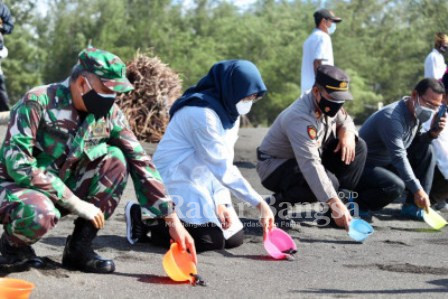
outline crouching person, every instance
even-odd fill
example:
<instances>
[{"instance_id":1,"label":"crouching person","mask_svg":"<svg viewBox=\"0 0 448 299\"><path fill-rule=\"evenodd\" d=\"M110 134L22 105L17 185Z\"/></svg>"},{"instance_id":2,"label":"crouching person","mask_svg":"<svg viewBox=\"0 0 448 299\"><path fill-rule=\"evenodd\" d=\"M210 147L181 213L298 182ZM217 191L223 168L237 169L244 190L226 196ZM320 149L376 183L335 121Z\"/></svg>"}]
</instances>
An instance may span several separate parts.
<instances>
[{"instance_id":1,"label":"crouching person","mask_svg":"<svg viewBox=\"0 0 448 299\"><path fill-rule=\"evenodd\" d=\"M262 97L267 90L259 72L253 63L243 60L229 60L216 63L197 85L189 88L173 105L170 111L171 120L154 156L154 161L160 172L170 194L176 203L176 208L183 223L194 239L198 252L236 247L242 244L244 239L243 226L232 205L230 193L258 208L261 215L261 222L265 234L273 225L273 216L270 208L244 178L233 163L234 153L234 145L237 139L239 126L239 116L249 112L253 103ZM163 222L152 226L139 212L139 205L129 203L126 210L126 215L128 226L128 239L131 244L141 240L150 230L152 243L167 247L170 241L166 237L166 226Z\"/></svg>"},{"instance_id":2,"label":"crouching person","mask_svg":"<svg viewBox=\"0 0 448 299\"><path fill-rule=\"evenodd\" d=\"M323 65L317 69L315 84L312 89L294 102L277 117L257 151L258 157L257 170L264 187L274 192L273 196L269 199L270 203L277 211L276 222L278 226L288 228L291 224L284 211L288 203L292 204L317 201L324 203L331 209L331 218L329 212L326 224L333 219L337 226L347 228L351 218L349 211L342 200L337 196L340 189L354 190L361 176L367 153L365 142L356 136L356 129L351 118L342 107L345 101L353 99L349 91L349 78L343 71L333 66Z\"/></svg>"},{"instance_id":3,"label":"crouching person","mask_svg":"<svg viewBox=\"0 0 448 299\"><path fill-rule=\"evenodd\" d=\"M12 269L28 266L40 267L45 264L35 253L31 245L39 240L56 225L60 217L70 213L78 216L73 233L67 238L62 261L64 266L87 272L108 273L115 271L114 261L99 256L92 250L92 242L106 221L113 213L118 204L130 173L134 182L138 199L146 213L155 218L163 218L170 224L170 232L174 239L195 254L194 242L185 230L174 212L172 201L166 194L158 172L130 129L122 112L114 102L117 94L134 89L127 79L125 64L116 56L108 52L89 47L80 53L78 63L73 69L71 76L63 82L33 88L13 107L9 124L1 151L0 170L0 218L5 230L0 238L1 266Z\"/></svg>"},{"instance_id":4,"label":"crouching person","mask_svg":"<svg viewBox=\"0 0 448 299\"><path fill-rule=\"evenodd\" d=\"M443 84L432 78L426 78L417 83L410 96L405 96L400 100L388 105L368 118L360 130L360 134L367 143L369 150L366 165L358 187L359 197L357 201L364 214L381 209L401 197L406 189L406 200L402 207L400 214L402 217L417 220L423 220L423 209L427 209L430 205L429 196L436 164L436 158L433 152L432 141L438 137L444 127L446 119L445 118L441 127L432 129L421 134L420 129L424 123L431 119L441 104L445 90Z\"/></svg>"}]
</instances>

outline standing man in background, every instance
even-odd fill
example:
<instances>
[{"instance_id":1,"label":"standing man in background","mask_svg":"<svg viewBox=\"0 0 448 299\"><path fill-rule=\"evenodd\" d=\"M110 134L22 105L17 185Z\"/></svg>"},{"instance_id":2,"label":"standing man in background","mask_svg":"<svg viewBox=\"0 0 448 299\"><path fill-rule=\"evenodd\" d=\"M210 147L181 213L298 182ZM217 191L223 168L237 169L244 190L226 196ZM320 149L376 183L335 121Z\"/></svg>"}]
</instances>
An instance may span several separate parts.
<instances>
[{"instance_id":1,"label":"standing man in background","mask_svg":"<svg viewBox=\"0 0 448 299\"><path fill-rule=\"evenodd\" d=\"M447 154L448 146L448 131L443 129L438 138L432 141L434 153L436 156L437 164L434 175L433 186L431 190L430 198L431 202L435 203L434 207L435 209L444 211L448 210L448 204L446 200L448 197L448 188L446 185L448 178L448 170L446 166L448 162ZM446 52L448 45L448 35L438 32L435 36L435 44L433 50L427 56L425 60L424 71L425 77L441 80L444 84L446 89L448 81L447 72L447 66L445 62L443 54ZM423 125L424 132L430 130L433 120L432 118Z\"/></svg>"},{"instance_id":2,"label":"standing man in background","mask_svg":"<svg viewBox=\"0 0 448 299\"><path fill-rule=\"evenodd\" d=\"M427 78L441 79L443 75L447 68L443 54L445 53L448 47L448 37L445 33L438 32L435 36L434 48L427 56L425 60L424 67L424 77Z\"/></svg>"},{"instance_id":3,"label":"standing man in background","mask_svg":"<svg viewBox=\"0 0 448 299\"><path fill-rule=\"evenodd\" d=\"M0 2L0 62L8 56L8 49L4 45L3 35L12 33L14 27L14 23L9 9L3 2ZM0 63L0 112L5 111L9 111L9 99L7 93L5 82L5 78Z\"/></svg>"},{"instance_id":4,"label":"standing man in background","mask_svg":"<svg viewBox=\"0 0 448 299\"><path fill-rule=\"evenodd\" d=\"M448 197L448 130L444 127L440 132L437 138L432 140L432 145L436 160L436 165L431 189L429 197L434 209L444 212L448 211L448 205L447 201ZM444 113L437 112L433 117L433 118L424 123L422 127L424 132L430 132L436 130L441 126L440 122L446 123L446 112ZM441 80L445 88L445 96L441 105L447 106L448 82L448 71L443 76ZM446 108L446 107L442 107L439 109Z\"/></svg>"},{"instance_id":5,"label":"standing man in background","mask_svg":"<svg viewBox=\"0 0 448 299\"><path fill-rule=\"evenodd\" d=\"M333 12L326 9L320 9L314 13L314 18L316 27L311 34L306 40L303 45L303 51L301 71L301 95L303 95L313 87L316 75L316 70L321 64L334 65L332 44L330 36L336 31L336 23L342 22L342 19L335 16Z\"/></svg>"}]
</instances>

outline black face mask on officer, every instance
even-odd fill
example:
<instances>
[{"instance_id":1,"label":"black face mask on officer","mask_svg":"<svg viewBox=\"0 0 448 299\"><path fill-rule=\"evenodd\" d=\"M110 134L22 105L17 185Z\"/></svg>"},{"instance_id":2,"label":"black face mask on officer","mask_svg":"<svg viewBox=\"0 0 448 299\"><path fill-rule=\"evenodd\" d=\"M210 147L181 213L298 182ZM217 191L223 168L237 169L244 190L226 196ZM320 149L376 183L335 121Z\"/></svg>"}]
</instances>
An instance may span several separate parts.
<instances>
[{"instance_id":1,"label":"black face mask on officer","mask_svg":"<svg viewBox=\"0 0 448 299\"><path fill-rule=\"evenodd\" d=\"M343 106L344 102L335 102L328 99L323 96L319 91L321 98L318 104L318 105L321 111L326 115L330 117L334 117L340 109Z\"/></svg>"},{"instance_id":2,"label":"black face mask on officer","mask_svg":"<svg viewBox=\"0 0 448 299\"><path fill-rule=\"evenodd\" d=\"M84 78L90 88L88 92L82 95L83 101L88 113L92 113L95 117L97 119L107 115L114 103L116 97L116 93L110 94L104 94L96 92L92 87L87 78Z\"/></svg>"}]
</instances>

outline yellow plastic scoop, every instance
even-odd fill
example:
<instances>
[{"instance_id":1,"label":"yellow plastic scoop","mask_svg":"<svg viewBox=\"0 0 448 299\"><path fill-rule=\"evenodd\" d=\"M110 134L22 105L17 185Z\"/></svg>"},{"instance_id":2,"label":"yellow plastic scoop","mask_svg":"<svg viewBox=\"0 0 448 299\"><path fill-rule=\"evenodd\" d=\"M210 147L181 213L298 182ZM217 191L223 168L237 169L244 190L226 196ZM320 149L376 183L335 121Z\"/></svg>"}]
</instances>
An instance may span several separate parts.
<instances>
[{"instance_id":1,"label":"yellow plastic scoop","mask_svg":"<svg viewBox=\"0 0 448 299\"><path fill-rule=\"evenodd\" d=\"M448 223L441 215L436 212L431 208L428 208L428 212L427 213L424 209L423 213L423 217L425 222L434 229L439 230L443 228Z\"/></svg>"}]
</instances>

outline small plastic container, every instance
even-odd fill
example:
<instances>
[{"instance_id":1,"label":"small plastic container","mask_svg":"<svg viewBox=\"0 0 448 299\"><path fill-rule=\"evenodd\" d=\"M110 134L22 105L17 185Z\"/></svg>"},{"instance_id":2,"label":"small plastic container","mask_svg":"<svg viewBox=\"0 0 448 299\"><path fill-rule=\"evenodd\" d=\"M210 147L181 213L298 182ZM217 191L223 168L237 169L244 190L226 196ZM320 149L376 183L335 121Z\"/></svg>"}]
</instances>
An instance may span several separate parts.
<instances>
[{"instance_id":1,"label":"small plastic container","mask_svg":"<svg viewBox=\"0 0 448 299\"><path fill-rule=\"evenodd\" d=\"M348 235L354 240L362 243L369 235L373 234L374 230L372 226L367 222L361 219L352 219L349 225L349 228Z\"/></svg>"},{"instance_id":2,"label":"small plastic container","mask_svg":"<svg viewBox=\"0 0 448 299\"><path fill-rule=\"evenodd\" d=\"M438 230L442 229L447 223L447 221L439 214L431 208L428 208L429 212L427 213L424 209L423 212L423 218L426 223L433 228L433 229Z\"/></svg>"},{"instance_id":3,"label":"small plastic container","mask_svg":"<svg viewBox=\"0 0 448 299\"><path fill-rule=\"evenodd\" d=\"M0 298L5 299L28 299L32 291L36 286L32 283L24 280L11 278L0 278Z\"/></svg>"},{"instance_id":4,"label":"small plastic container","mask_svg":"<svg viewBox=\"0 0 448 299\"><path fill-rule=\"evenodd\" d=\"M168 252L164 255L163 260L163 267L168 276L173 280L178 282L187 281L193 284L195 283L195 278L197 274L197 269L193 259L192 255L185 251L181 251L177 243L172 243Z\"/></svg>"},{"instance_id":5,"label":"small plastic container","mask_svg":"<svg viewBox=\"0 0 448 299\"><path fill-rule=\"evenodd\" d=\"M279 260L284 259L292 259L292 255L297 252L297 247L294 241L289 234L278 228L275 228L268 233L264 242L264 247L268 254L275 259Z\"/></svg>"}]
</instances>

